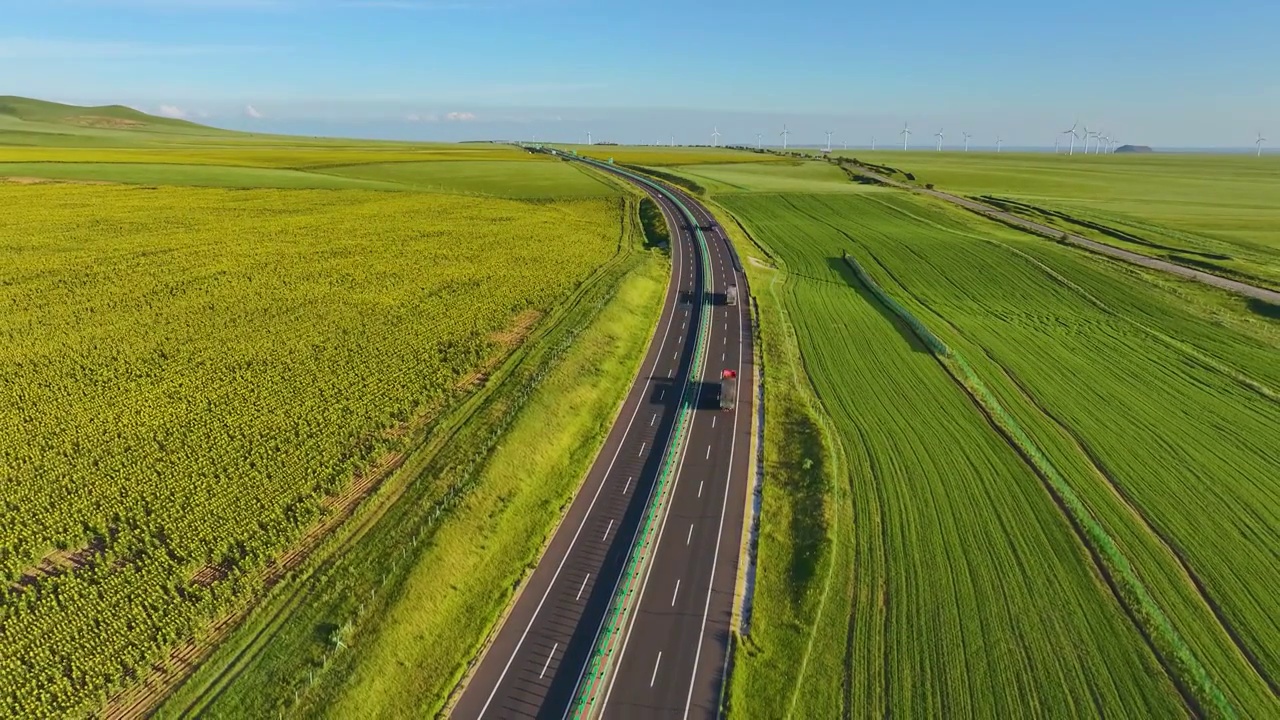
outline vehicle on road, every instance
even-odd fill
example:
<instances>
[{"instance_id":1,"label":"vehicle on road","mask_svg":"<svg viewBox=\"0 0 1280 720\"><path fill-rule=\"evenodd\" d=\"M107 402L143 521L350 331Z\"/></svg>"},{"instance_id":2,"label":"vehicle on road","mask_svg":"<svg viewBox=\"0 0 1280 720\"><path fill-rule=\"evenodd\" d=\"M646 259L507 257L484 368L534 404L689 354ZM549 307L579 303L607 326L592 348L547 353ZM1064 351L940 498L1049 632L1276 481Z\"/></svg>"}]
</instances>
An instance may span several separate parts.
<instances>
[{"instance_id":1,"label":"vehicle on road","mask_svg":"<svg viewBox=\"0 0 1280 720\"><path fill-rule=\"evenodd\" d=\"M731 306L737 305L738 299L738 293L736 285L728 285L725 294L725 304Z\"/></svg>"},{"instance_id":2,"label":"vehicle on road","mask_svg":"<svg viewBox=\"0 0 1280 720\"><path fill-rule=\"evenodd\" d=\"M730 410L734 409L737 395L737 371L727 369L722 372L719 397L719 405L722 410Z\"/></svg>"}]
</instances>

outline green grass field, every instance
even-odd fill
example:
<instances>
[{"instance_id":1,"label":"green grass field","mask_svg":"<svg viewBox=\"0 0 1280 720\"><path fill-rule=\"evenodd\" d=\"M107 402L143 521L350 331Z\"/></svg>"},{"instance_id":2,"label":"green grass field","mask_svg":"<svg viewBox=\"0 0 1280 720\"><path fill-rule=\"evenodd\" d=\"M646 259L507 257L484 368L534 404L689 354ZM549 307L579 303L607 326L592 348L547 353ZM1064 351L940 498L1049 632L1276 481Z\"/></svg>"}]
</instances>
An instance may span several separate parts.
<instances>
[{"instance_id":1,"label":"green grass field","mask_svg":"<svg viewBox=\"0 0 1280 720\"><path fill-rule=\"evenodd\" d=\"M778 163L781 159L774 155L727 148L693 147L570 145L557 144L552 146L565 152L574 151L581 155L602 160L612 159L619 164L663 167L667 166L711 164L762 163Z\"/></svg>"},{"instance_id":2,"label":"green grass field","mask_svg":"<svg viewBox=\"0 0 1280 720\"><path fill-rule=\"evenodd\" d=\"M1184 702L1176 686L1195 683L1191 657L1224 701L1202 687L1188 692L1204 713L1275 714L1277 625L1268 609L1267 579L1276 575L1274 499L1280 494L1280 413L1276 409L1280 331L1267 309L1214 290L1092 256L902 192L856 186L856 192L764 193L776 181L763 166L756 181L744 171L714 199L741 220L778 270L749 268L765 318L777 303L774 325L794 327L796 351L772 345L763 327L766 367L794 352L843 456L837 478L850 485L853 516L824 528L818 558L833 568L798 580L789 558L814 535L787 531L795 524L781 496L762 533L756 621L733 678L731 708L769 707L768 716L909 713L1008 716L1101 714L1114 701L1122 713L1154 714L1126 704L1152 693L1171 709ZM973 407L963 389L841 264L844 250L858 259L882 287L961 353L1097 520L1170 627L1175 642L1148 644L1141 631L1159 625L1126 614L1144 605L1099 583L1099 566L1036 475ZM971 659L979 641L998 644L1005 631L1019 638L1012 656L992 647L976 654L1005 662L959 663L947 643L958 642ZM779 420L766 447L810 446L813 432ZM766 469L784 494L790 472L784 464ZM841 507L841 486L826 491L826 507ZM830 630L843 617L853 617L844 640ZM989 613L996 606L1021 608L1008 616ZM935 631L915 638L910 630L923 624ZM1075 556L1074 567L1045 565Z\"/></svg>"},{"instance_id":3,"label":"green grass field","mask_svg":"<svg viewBox=\"0 0 1280 720\"><path fill-rule=\"evenodd\" d=\"M927 351L841 268L840 243L813 237L810 220L770 198L723 199L784 266L784 303L809 375L847 457L841 482L851 485L855 555L852 565L836 572L853 574L853 604L842 626L821 628L821 635L845 636L845 643L827 642L823 657L773 656L762 646L758 669L744 661L734 686L739 708L771 707L768 716L831 716L845 710L860 715L965 716L1018 717L1043 713L1049 707L1064 716L1101 712L1124 715L1176 713L1177 698L1168 680L1151 676L1152 660L1141 639L1095 577L1087 555L1031 471L990 427ZM843 694L803 695L792 708L793 694L781 690L799 686L796 667L821 679L808 681L843 689ZM761 565L760 583L788 583L790 575L770 576L785 569ZM1034 633L1023 627L1026 618L1037 619Z\"/></svg>"},{"instance_id":4,"label":"green grass field","mask_svg":"<svg viewBox=\"0 0 1280 720\"><path fill-rule=\"evenodd\" d=\"M1133 250L1263 283L1280 290L1280 178L1280 157L1185 155L1181 154L1077 156L1021 153L889 152L847 152L862 160L913 173L919 183L934 183L938 188L967 195L1012 199L1031 207L1012 208L1015 212ZM1119 231L1124 237L1096 232L1079 221ZM1046 216L1035 209L1054 211L1068 217Z\"/></svg>"}]
</instances>

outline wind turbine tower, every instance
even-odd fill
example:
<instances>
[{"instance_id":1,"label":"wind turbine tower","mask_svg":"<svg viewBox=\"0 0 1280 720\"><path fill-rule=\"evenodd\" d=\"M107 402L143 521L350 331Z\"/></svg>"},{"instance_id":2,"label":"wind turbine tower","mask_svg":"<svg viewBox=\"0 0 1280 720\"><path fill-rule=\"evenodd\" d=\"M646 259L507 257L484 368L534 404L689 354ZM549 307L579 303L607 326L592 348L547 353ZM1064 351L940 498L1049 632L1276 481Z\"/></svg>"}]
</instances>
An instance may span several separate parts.
<instances>
[{"instance_id":1,"label":"wind turbine tower","mask_svg":"<svg viewBox=\"0 0 1280 720\"><path fill-rule=\"evenodd\" d=\"M784 123L783 130L779 133L783 140L783 145L782 147L784 151L788 148L788 141L789 131Z\"/></svg>"},{"instance_id":2,"label":"wind turbine tower","mask_svg":"<svg viewBox=\"0 0 1280 720\"><path fill-rule=\"evenodd\" d=\"M1071 128L1062 132L1061 134L1070 136L1069 156L1073 154L1075 141L1078 137L1077 130L1079 124L1077 120Z\"/></svg>"},{"instance_id":3,"label":"wind turbine tower","mask_svg":"<svg viewBox=\"0 0 1280 720\"><path fill-rule=\"evenodd\" d=\"M964 140L964 151L968 153L969 145L969 141L972 135L966 132L962 132Z\"/></svg>"},{"instance_id":4,"label":"wind turbine tower","mask_svg":"<svg viewBox=\"0 0 1280 720\"><path fill-rule=\"evenodd\" d=\"M943 133L943 129L939 128L941 129L935 135L937 138L937 145L936 149L940 152L942 151L942 146L944 137Z\"/></svg>"},{"instance_id":5,"label":"wind turbine tower","mask_svg":"<svg viewBox=\"0 0 1280 720\"><path fill-rule=\"evenodd\" d=\"M756 133L757 141L757 148L758 150L762 149L762 133Z\"/></svg>"},{"instance_id":6,"label":"wind turbine tower","mask_svg":"<svg viewBox=\"0 0 1280 720\"><path fill-rule=\"evenodd\" d=\"M877 141L876 143L876 138L873 134L871 141L871 150L874 152L876 149Z\"/></svg>"},{"instance_id":7,"label":"wind turbine tower","mask_svg":"<svg viewBox=\"0 0 1280 720\"><path fill-rule=\"evenodd\" d=\"M998 134L996 140L997 153L1000 153L1002 148L1002 139ZM1055 146L1055 153L1057 149Z\"/></svg>"},{"instance_id":8,"label":"wind turbine tower","mask_svg":"<svg viewBox=\"0 0 1280 720\"><path fill-rule=\"evenodd\" d=\"M718 139L721 135L718 131L718 126L714 126L712 136L713 142L712 147L718 147Z\"/></svg>"},{"instance_id":9,"label":"wind turbine tower","mask_svg":"<svg viewBox=\"0 0 1280 720\"><path fill-rule=\"evenodd\" d=\"M833 133L832 131L825 131L827 138L827 144L826 151L829 153L831 150L831 140Z\"/></svg>"},{"instance_id":10,"label":"wind turbine tower","mask_svg":"<svg viewBox=\"0 0 1280 720\"><path fill-rule=\"evenodd\" d=\"M904 123L904 128L900 133L903 137L903 149L905 152L908 148L908 143L911 132L908 124Z\"/></svg>"},{"instance_id":11,"label":"wind turbine tower","mask_svg":"<svg viewBox=\"0 0 1280 720\"><path fill-rule=\"evenodd\" d=\"M1256 149L1256 157L1260 157L1262 150L1263 144L1268 140L1259 131L1255 141Z\"/></svg>"},{"instance_id":12,"label":"wind turbine tower","mask_svg":"<svg viewBox=\"0 0 1280 720\"><path fill-rule=\"evenodd\" d=\"M674 136L673 133L670 137L670 147L674 147Z\"/></svg>"},{"instance_id":13,"label":"wind turbine tower","mask_svg":"<svg viewBox=\"0 0 1280 720\"><path fill-rule=\"evenodd\" d=\"M591 131L587 131L587 143L590 147L593 143L592 142L592 135Z\"/></svg>"},{"instance_id":14,"label":"wind turbine tower","mask_svg":"<svg viewBox=\"0 0 1280 720\"><path fill-rule=\"evenodd\" d=\"M1090 139L1096 134L1088 129L1087 125L1082 127L1084 134L1084 154L1088 155L1090 146Z\"/></svg>"}]
</instances>

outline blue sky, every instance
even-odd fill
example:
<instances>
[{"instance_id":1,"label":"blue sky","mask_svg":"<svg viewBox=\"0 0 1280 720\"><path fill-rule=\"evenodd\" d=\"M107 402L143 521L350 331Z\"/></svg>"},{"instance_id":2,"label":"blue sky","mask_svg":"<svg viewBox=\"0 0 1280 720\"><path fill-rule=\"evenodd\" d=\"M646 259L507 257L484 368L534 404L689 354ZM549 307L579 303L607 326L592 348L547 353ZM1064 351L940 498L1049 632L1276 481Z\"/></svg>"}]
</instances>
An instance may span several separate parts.
<instances>
[{"instance_id":1,"label":"blue sky","mask_svg":"<svg viewBox=\"0 0 1280 720\"><path fill-rule=\"evenodd\" d=\"M970 131L976 145L990 145L999 133L1008 145L1046 145L1077 117L1126 141L1161 146L1246 146L1259 130L1280 140L1280 4L1270 0L1221 0L1187 8L1164 0L1087 0L1057 4L1008 0L855 4L842 2L607 2L579 0L16 0L0 3L0 92L80 103L119 102L226 127L416 139L511 138L580 139L589 128L597 140L707 142L713 125L719 125L723 142L754 142L757 131L774 141L784 121L792 129L792 142L820 143L827 128L852 146L892 142L907 121L923 146L941 126L950 146Z\"/></svg>"}]
</instances>

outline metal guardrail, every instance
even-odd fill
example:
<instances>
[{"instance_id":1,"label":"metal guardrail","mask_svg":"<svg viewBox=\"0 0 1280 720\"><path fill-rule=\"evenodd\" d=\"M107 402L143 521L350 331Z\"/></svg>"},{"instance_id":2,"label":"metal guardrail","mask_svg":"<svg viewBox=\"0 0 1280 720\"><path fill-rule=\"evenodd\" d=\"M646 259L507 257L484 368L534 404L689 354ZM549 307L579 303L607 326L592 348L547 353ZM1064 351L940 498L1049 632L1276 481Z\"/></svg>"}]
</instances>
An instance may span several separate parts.
<instances>
[{"instance_id":1,"label":"metal guardrail","mask_svg":"<svg viewBox=\"0 0 1280 720\"><path fill-rule=\"evenodd\" d=\"M590 716L601 686L610 669L616 642L626 620L630 617L636 581L649 558L649 551L661 512L665 505L668 487L678 465L685 433L698 391L697 386L685 387L665 459L656 482L654 498L643 519L639 538L625 568L610 612L599 636L590 661L577 690L577 697L569 713L576 720ZM675 195L658 183L610 165L606 170L628 177L661 193L683 212L693 230L703 262L703 280L705 288L709 259L704 236L692 213ZM710 330L711 313L706 310L709 302L706 292L701 295L702 317L697 328L690 372L694 372L702 365L706 341ZM578 158L589 164L600 166L605 164L586 158Z\"/></svg>"}]
</instances>

